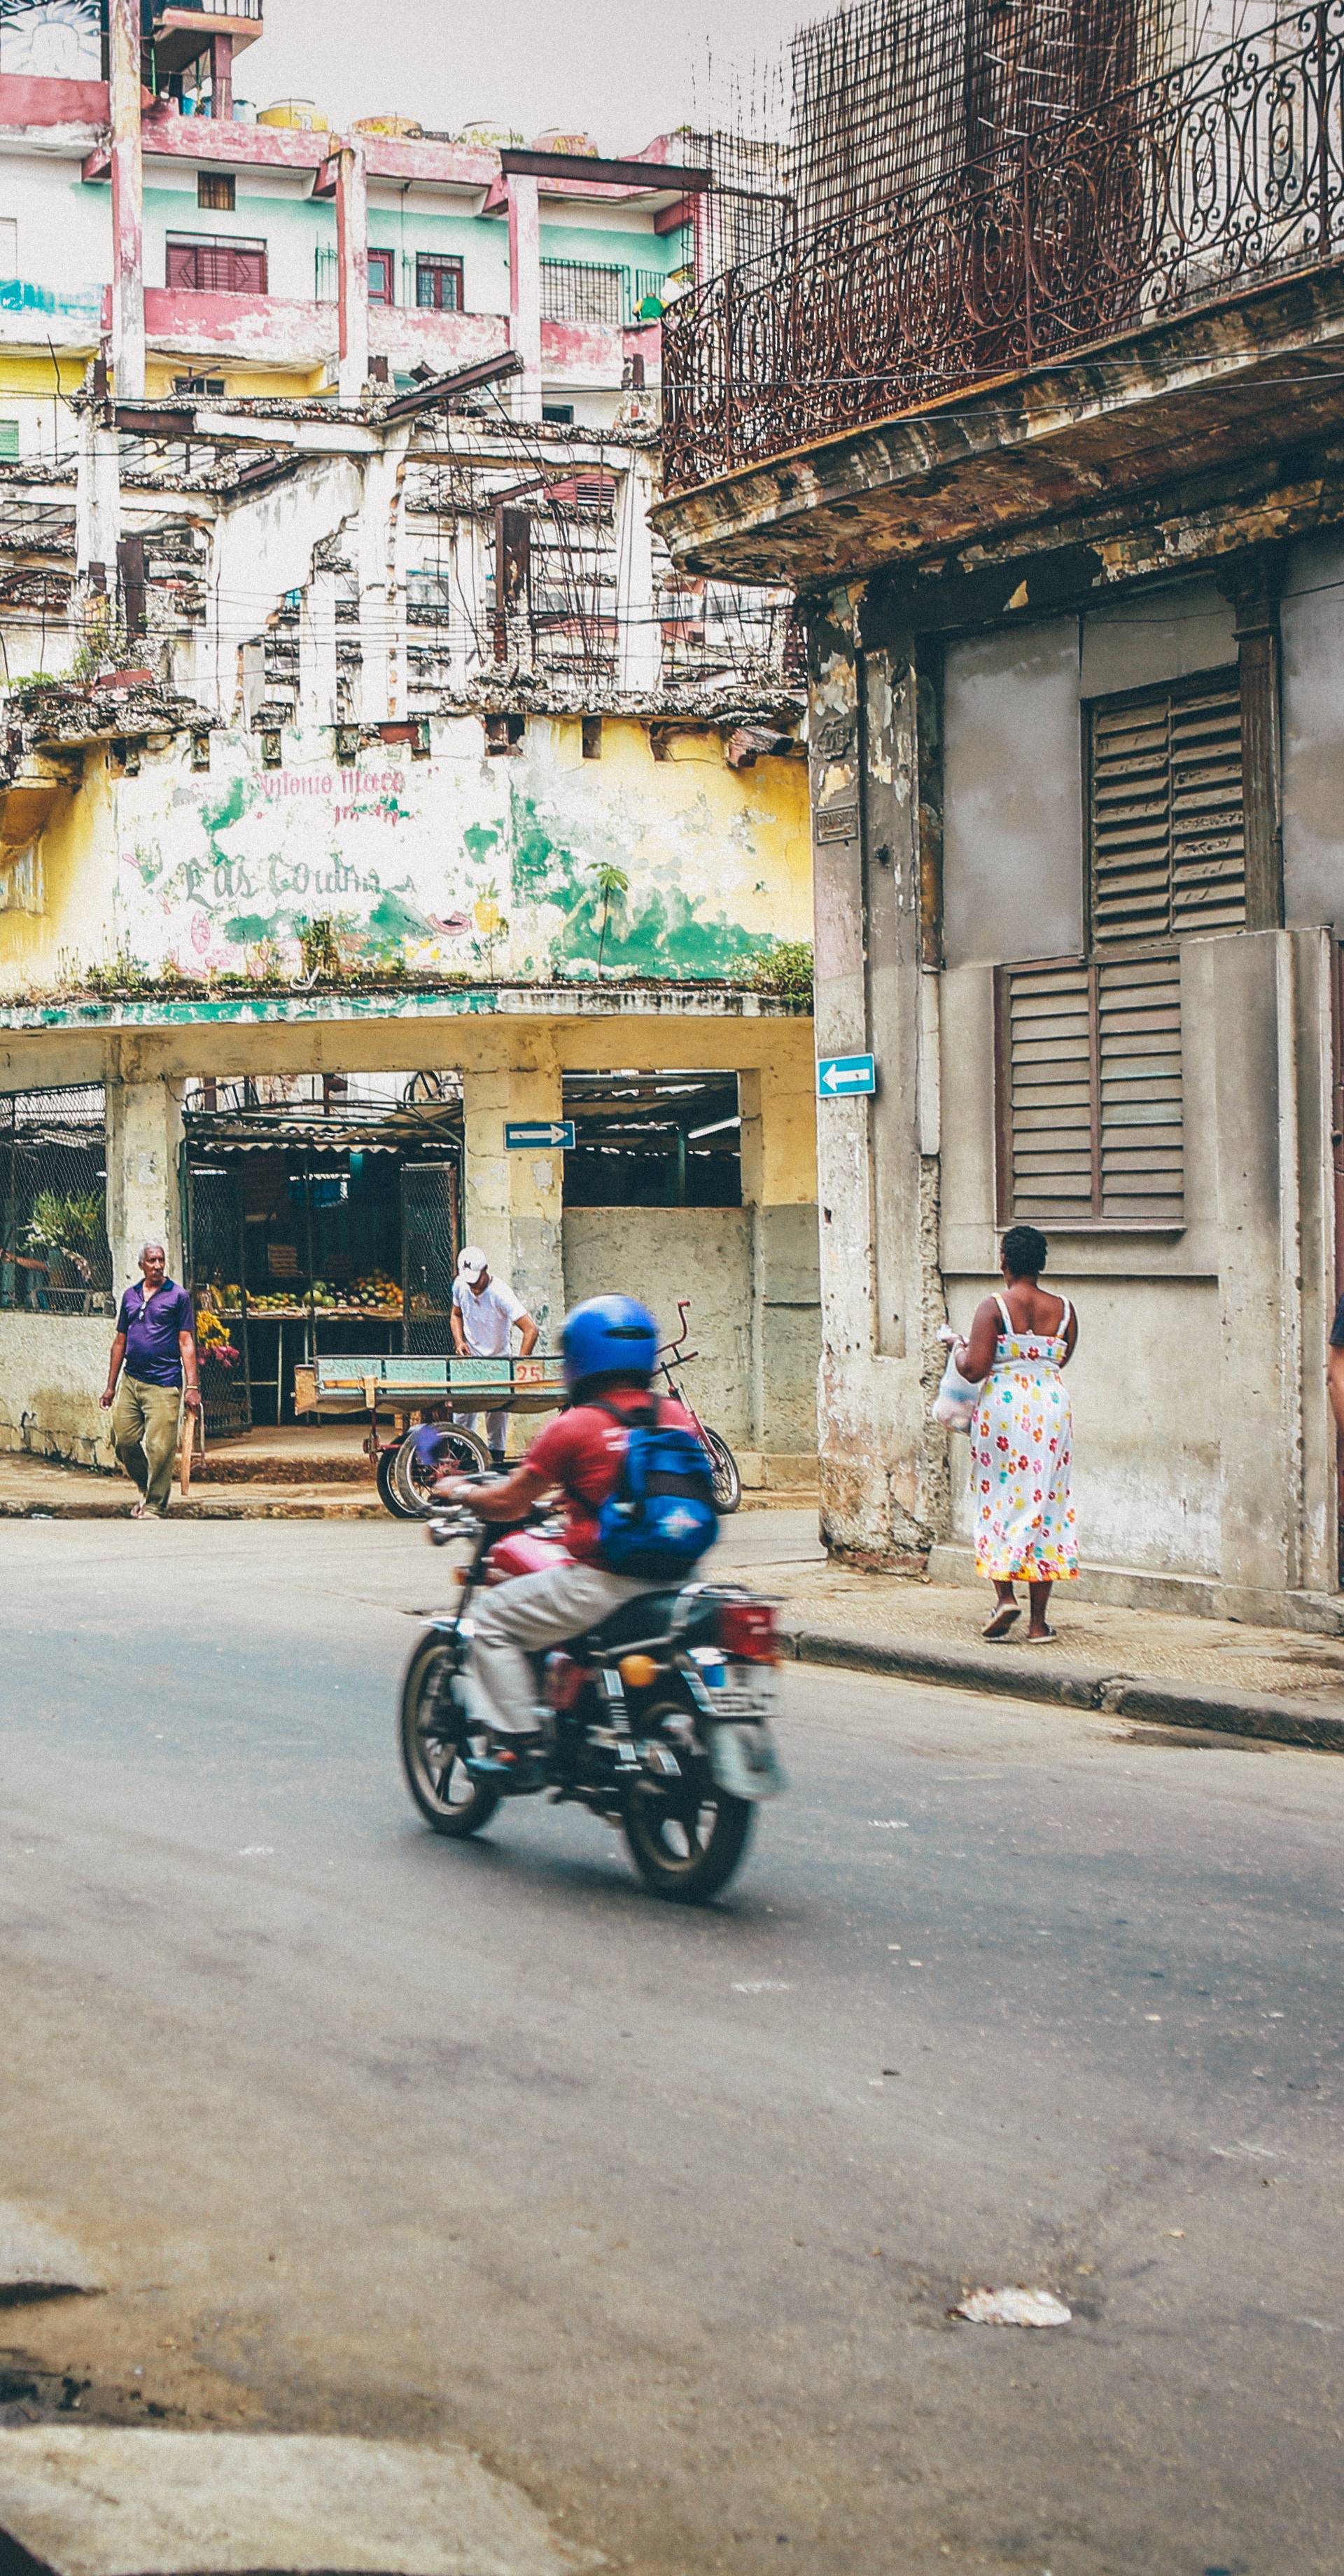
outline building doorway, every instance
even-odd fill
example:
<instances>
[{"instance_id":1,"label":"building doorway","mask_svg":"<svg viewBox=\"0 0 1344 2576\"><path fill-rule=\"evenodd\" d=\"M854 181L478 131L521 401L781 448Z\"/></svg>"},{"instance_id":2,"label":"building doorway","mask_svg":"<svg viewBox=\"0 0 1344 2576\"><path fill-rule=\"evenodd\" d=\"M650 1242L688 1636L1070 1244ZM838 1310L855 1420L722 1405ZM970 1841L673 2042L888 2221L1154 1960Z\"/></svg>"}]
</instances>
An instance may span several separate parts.
<instances>
[{"instance_id":1,"label":"building doorway","mask_svg":"<svg viewBox=\"0 0 1344 2576\"><path fill-rule=\"evenodd\" d=\"M324 1083L307 1096L259 1101L240 1086L201 1086L184 1107L184 1225L187 1275L196 1307L208 1436L223 1437L294 1422L294 1370L320 1354L449 1352L451 1299L460 1232L462 1130L460 1097L421 1078L390 1098Z\"/></svg>"}]
</instances>

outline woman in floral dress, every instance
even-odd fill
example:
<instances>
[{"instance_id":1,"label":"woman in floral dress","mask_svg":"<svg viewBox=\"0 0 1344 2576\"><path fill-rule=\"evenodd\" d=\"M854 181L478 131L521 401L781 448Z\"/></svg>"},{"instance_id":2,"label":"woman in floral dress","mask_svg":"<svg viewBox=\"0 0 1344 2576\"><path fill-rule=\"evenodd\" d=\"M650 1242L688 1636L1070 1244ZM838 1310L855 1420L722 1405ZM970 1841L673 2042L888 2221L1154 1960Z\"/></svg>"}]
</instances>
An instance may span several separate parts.
<instances>
[{"instance_id":1,"label":"woman in floral dress","mask_svg":"<svg viewBox=\"0 0 1344 2576\"><path fill-rule=\"evenodd\" d=\"M1052 1642L1056 1636L1046 1617L1052 1584L1078 1575L1076 1523L1071 1494L1072 1414L1062 1374L1077 1342L1077 1319L1069 1302L1039 1287L1049 1248L1043 1234L1029 1225L1010 1228L1000 1248L1005 1294L986 1297L976 1311L968 1341L957 1353L964 1377L982 1386L970 1431L977 1570L994 1583L998 1605L983 1634L993 1642L1005 1639L1021 1613L1013 1587L1020 1578L1030 1587L1029 1642Z\"/></svg>"}]
</instances>

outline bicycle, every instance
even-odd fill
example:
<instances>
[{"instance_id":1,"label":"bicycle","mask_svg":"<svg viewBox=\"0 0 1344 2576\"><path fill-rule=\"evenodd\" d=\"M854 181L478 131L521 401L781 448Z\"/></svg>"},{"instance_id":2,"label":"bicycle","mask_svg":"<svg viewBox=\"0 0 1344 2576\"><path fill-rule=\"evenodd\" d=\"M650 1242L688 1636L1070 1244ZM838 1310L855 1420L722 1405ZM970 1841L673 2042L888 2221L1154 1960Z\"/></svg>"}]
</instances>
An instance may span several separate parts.
<instances>
[{"instance_id":1,"label":"bicycle","mask_svg":"<svg viewBox=\"0 0 1344 2576\"><path fill-rule=\"evenodd\" d=\"M658 1349L656 1361L669 1395L686 1411L709 1457L713 1472L713 1497L717 1511L725 1517L738 1509L742 1495L740 1470L731 1449L719 1434L703 1423L692 1401L672 1374L672 1361L682 1368L698 1357L698 1352L682 1349L688 1334L689 1300L677 1300L680 1334Z\"/></svg>"}]
</instances>

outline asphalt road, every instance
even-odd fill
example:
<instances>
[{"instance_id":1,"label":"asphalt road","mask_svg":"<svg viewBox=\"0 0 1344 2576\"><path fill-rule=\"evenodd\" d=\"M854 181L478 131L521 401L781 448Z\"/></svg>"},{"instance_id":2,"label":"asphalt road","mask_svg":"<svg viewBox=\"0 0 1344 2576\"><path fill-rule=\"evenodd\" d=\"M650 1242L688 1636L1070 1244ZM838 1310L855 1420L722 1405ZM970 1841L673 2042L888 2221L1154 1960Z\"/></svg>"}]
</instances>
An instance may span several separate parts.
<instances>
[{"instance_id":1,"label":"asphalt road","mask_svg":"<svg viewBox=\"0 0 1344 2576\"><path fill-rule=\"evenodd\" d=\"M684 1916L640 1892L616 1836L573 1810L506 1809L480 1845L450 1847L420 1828L392 1759L393 1684L443 1563L395 1526L8 1524L5 1533L0 2193L85 2246L109 2292L0 2316L0 2391L114 2420L452 2437L525 2486L564 2533L649 2576L714 2570L1089 2576L1338 2576L1344 2512L1339 2394L1344 2351L1339 2034L1343 1764L1326 1756L1130 1735L1111 1721L800 1670L785 1677L780 1737L792 1779L727 1902ZM1074 2308L1072 2324L1044 2334L951 2322L963 2286L1046 2286ZM744 1548L779 1543L744 1521Z\"/></svg>"}]
</instances>

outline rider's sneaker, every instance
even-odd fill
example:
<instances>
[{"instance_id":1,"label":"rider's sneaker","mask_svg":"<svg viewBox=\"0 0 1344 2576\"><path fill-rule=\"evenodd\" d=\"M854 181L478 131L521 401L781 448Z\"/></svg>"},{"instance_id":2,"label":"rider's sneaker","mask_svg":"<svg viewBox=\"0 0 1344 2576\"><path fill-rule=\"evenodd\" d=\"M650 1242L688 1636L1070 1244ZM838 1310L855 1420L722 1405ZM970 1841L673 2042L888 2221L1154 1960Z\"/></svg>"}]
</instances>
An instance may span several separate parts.
<instances>
[{"instance_id":1,"label":"rider's sneaker","mask_svg":"<svg viewBox=\"0 0 1344 2576\"><path fill-rule=\"evenodd\" d=\"M546 1739L538 1733L529 1735L492 1736L484 1753L467 1757L466 1767L470 1778L496 1787L507 1793L519 1794L544 1786Z\"/></svg>"}]
</instances>

